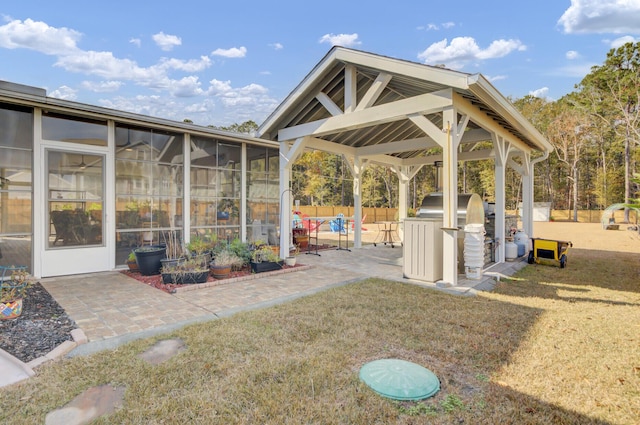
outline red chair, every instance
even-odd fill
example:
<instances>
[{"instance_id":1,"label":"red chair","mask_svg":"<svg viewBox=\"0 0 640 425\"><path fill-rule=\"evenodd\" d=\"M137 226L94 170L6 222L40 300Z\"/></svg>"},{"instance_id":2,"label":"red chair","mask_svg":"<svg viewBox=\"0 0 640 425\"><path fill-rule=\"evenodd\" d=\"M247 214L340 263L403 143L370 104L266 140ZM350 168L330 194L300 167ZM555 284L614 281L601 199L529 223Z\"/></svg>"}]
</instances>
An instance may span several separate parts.
<instances>
[{"instance_id":1,"label":"red chair","mask_svg":"<svg viewBox=\"0 0 640 425\"><path fill-rule=\"evenodd\" d=\"M361 224L361 225L364 224L365 220L367 216L366 214L362 217ZM352 231L355 231L355 222L352 222L351 227L352 227ZM362 232L363 231L367 231L367 229L363 227L361 227Z\"/></svg>"},{"instance_id":2,"label":"red chair","mask_svg":"<svg viewBox=\"0 0 640 425\"><path fill-rule=\"evenodd\" d=\"M324 219L310 220L307 218L310 217L306 214L305 213L302 217L302 224L305 229L308 229L309 233L314 231L322 225L325 221Z\"/></svg>"}]
</instances>

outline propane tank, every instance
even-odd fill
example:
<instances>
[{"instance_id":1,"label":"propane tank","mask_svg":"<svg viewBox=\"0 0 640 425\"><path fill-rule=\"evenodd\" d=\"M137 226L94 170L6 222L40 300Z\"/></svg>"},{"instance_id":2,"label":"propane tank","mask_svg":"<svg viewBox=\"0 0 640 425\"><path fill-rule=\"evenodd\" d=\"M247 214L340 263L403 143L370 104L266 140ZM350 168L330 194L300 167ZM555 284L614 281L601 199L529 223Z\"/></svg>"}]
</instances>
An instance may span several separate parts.
<instances>
[{"instance_id":1,"label":"propane tank","mask_svg":"<svg viewBox=\"0 0 640 425\"><path fill-rule=\"evenodd\" d=\"M518 250L518 258L526 254L529 243L529 239L528 236L524 231L520 230L518 230L514 235L513 240L514 238L514 243L516 243Z\"/></svg>"},{"instance_id":2,"label":"propane tank","mask_svg":"<svg viewBox=\"0 0 640 425\"><path fill-rule=\"evenodd\" d=\"M505 245L505 259L508 261L512 261L518 257L518 246L515 242L511 241L507 241Z\"/></svg>"}]
</instances>

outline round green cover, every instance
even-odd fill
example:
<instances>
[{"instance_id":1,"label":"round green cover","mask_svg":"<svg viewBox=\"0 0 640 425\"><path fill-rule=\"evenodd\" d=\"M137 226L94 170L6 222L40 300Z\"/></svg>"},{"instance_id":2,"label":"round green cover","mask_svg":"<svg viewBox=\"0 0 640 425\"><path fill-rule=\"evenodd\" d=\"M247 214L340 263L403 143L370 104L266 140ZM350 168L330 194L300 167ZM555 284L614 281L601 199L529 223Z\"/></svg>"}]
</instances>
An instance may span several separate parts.
<instances>
[{"instance_id":1,"label":"round green cover","mask_svg":"<svg viewBox=\"0 0 640 425\"><path fill-rule=\"evenodd\" d=\"M361 368L359 373L360 379L364 382L376 392L385 397L397 400L421 400L432 396L438 392L440 388L439 380L433 372L415 363L397 359L382 359L367 363Z\"/></svg>"}]
</instances>

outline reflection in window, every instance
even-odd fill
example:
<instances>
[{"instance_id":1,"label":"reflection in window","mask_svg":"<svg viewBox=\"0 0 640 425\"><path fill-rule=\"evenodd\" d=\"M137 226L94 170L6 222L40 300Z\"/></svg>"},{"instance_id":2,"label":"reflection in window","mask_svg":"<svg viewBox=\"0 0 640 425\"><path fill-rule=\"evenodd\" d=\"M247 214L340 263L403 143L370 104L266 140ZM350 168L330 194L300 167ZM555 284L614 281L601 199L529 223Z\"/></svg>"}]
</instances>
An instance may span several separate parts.
<instances>
[{"instance_id":1,"label":"reflection in window","mask_svg":"<svg viewBox=\"0 0 640 425\"><path fill-rule=\"evenodd\" d=\"M279 218L279 151L275 149L258 147L247 148L248 163L247 182L247 207L248 241L262 240L266 242L276 244L278 240L275 236Z\"/></svg>"},{"instance_id":2,"label":"reflection in window","mask_svg":"<svg viewBox=\"0 0 640 425\"><path fill-rule=\"evenodd\" d=\"M106 121L101 121L53 113L44 112L42 118L42 133L43 139L83 144L97 146L107 146L107 128Z\"/></svg>"},{"instance_id":3,"label":"reflection in window","mask_svg":"<svg viewBox=\"0 0 640 425\"><path fill-rule=\"evenodd\" d=\"M191 165L191 203L190 208L191 234L207 238L233 238L239 236L241 186L240 188L241 145L228 142L220 142L212 138L192 137Z\"/></svg>"},{"instance_id":4,"label":"reflection in window","mask_svg":"<svg viewBox=\"0 0 640 425\"><path fill-rule=\"evenodd\" d=\"M0 129L0 266L25 265L31 271L32 223L32 205L33 193L32 172L33 114L32 109L0 102L0 121L2 125Z\"/></svg>"},{"instance_id":5,"label":"reflection in window","mask_svg":"<svg viewBox=\"0 0 640 425\"><path fill-rule=\"evenodd\" d=\"M183 146L184 134L117 124L115 129L116 157L116 262L122 264L132 248L143 245L163 243L169 232L180 232L183 225L182 213L183 209L183 165L184 161Z\"/></svg>"}]
</instances>

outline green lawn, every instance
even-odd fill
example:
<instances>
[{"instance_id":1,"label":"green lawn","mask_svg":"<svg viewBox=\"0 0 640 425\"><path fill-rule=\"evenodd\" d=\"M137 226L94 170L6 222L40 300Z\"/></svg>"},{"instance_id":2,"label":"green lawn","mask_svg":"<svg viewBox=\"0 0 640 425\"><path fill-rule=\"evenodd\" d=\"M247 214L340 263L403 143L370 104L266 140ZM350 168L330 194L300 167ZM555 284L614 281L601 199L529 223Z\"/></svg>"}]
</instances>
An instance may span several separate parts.
<instances>
[{"instance_id":1,"label":"green lawn","mask_svg":"<svg viewBox=\"0 0 640 425\"><path fill-rule=\"evenodd\" d=\"M37 376L17 385L0 390L0 423L24 424L43 423L47 412L63 406L89 387L104 384L126 387L124 408L96 422L107 424L237 424L386 424L390 423L503 424L551 423L580 424L598 423L633 424L640 415L640 296L638 255L575 250L567 269L537 265L526 267L512 280L502 281L493 292L471 297L454 296L417 286L374 279L327 291L272 308L238 314L233 317L197 325L154 339L137 341L115 350L48 364L38 370ZM422 402L395 402L376 395L357 378L361 365L380 358L399 358L421 364L434 372L441 380L441 392ZM188 348L161 365L149 365L137 356L158 340L179 336Z\"/></svg>"}]
</instances>

